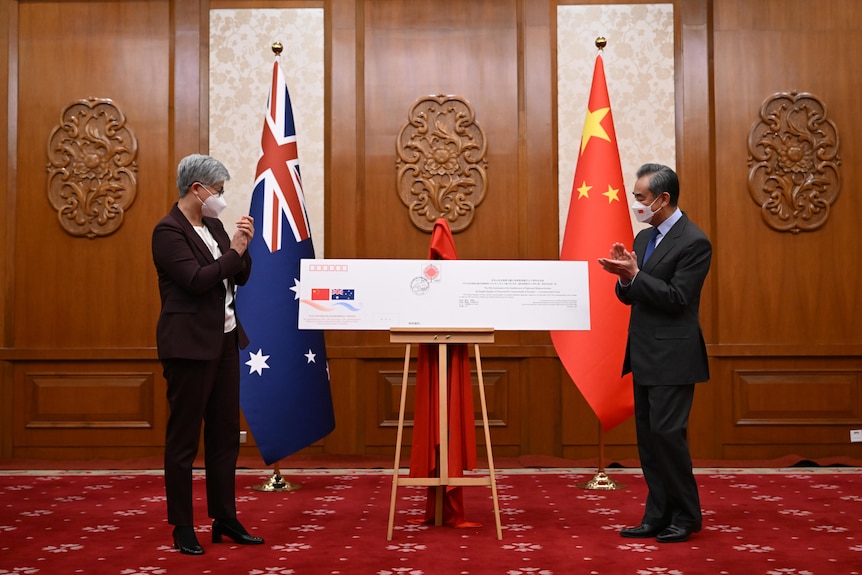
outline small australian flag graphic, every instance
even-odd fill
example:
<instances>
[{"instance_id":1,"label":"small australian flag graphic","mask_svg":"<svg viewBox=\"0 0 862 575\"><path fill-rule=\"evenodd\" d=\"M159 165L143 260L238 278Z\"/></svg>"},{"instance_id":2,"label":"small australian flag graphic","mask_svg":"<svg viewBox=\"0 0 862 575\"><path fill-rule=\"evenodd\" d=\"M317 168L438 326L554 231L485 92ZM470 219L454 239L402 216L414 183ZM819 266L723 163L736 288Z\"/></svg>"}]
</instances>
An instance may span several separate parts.
<instances>
[{"instance_id":1,"label":"small australian flag graphic","mask_svg":"<svg viewBox=\"0 0 862 575\"><path fill-rule=\"evenodd\" d=\"M332 289L330 293L331 297L331 300L354 300L354 289Z\"/></svg>"}]
</instances>

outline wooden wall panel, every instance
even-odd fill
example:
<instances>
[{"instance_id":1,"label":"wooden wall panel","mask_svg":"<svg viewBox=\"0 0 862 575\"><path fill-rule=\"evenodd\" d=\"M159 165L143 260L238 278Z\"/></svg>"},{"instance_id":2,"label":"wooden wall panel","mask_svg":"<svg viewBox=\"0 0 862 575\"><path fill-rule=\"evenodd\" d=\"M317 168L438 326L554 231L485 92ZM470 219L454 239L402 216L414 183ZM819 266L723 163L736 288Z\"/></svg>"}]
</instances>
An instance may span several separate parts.
<instances>
[{"instance_id":1,"label":"wooden wall panel","mask_svg":"<svg viewBox=\"0 0 862 575\"><path fill-rule=\"evenodd\" d=\"M713 56L712 35L713 14L711 1L676 2L674 8L675 34L675 48L677 168L681 183L681 202L684 210L713 241L714 253L722 248L715 239L715 205L716 189L714 156L716 144L714 119L712 111L713 92L712 63ZM700 459L714 457L715 449L720 443L715 407L718 403L718 392L725 383L715 375L711 364L712 380L697 385L690 420L688 437L692 456ZM702 291L700 313L702 329L708 346L716 341L716 322L721 312L716 308L714 293L722 272L714 260Z\"/></svg>"},{"instance_id":2,"label":"wooden wall panel","mask_svg":"<svg viewBox=\"0 0 862 575\"><path fill-rule=\"evenodd\" d=\"M10 77L16 74L17 53L15 47L17 43L17 5L11 2L1 2L0 7L0 85L8 87L4 90L0 90L0 126L6 128L0 138L0 207L4 212L2 219L5 228L0 234L0 295L0 344L6 347L11 338L11 322L12 294L11 285L14 238L16 227L14 217L16 174L13 156L15 148L14 137L16 133L14 114L10 115L10 111L17 105L16 93L8 88L13 85L10 81ZM9 404L3 401L7 387L0 382L0 403ZM4 374L0 373L0 381L5 381ZM0 454L5 450L0 445Z\"/></svg>"},{"instance_id":3,"label":"wooden wall panel","mask_svg":"<svg viewBox=\"0 0 862 575\"><path fill-rule=\"evenodd\" d=\"M105 362L101 361L16 362L14 378L17 383L12 399L17 408L14 414L14 440L16 457L47 458L88 457L99 458L146 456L161 454L167 413L164 403L165 387L160 372L153 372L154 363L146 361Z\"/></svg>"},{"instance_id":4,"label":"wooden wall panel","mask_svg":"<svg viewBox=\"0 0 862 575\"><path fill-rule=\"evenodd\" d=\"M159 310L149 240L153 225L166 209L164 199L165 174L170 171L166 154L168 130L170 38L168 2L108 2L20 2L18 57L18 110L16 226L14 276L14 343L19 348L150 347L154 340L154 322ZM95 239L71 236L59 226L56 210L49 204L47 194L47 145L52 131L60 122L60 112L69 104L88 97L109 98L122 110L139 143L137 163L138 191L121 227L112 235Z\"/></svg>"},{"instance_id":5,"label":"wooden wall panel","mask_svg":"<svg viewBox=\"0 0 862 575\"><path fill-rule=\"evenodd\" d=\"M726 0L715 1L715 91L717 192L715 199L717 213L715 266L722 277L715 304L720 311L717 336L720 344L769 344L799 347L797 354L828 346L851 344L862 350L862 333L857 324L862 312L855 288L862 280L862 270L845 262L858 261L862 255L862 231L854 201L854 183L862 177L862 164L852 160L862 153L857 135L862 127L862 113L856 95L862 88L862 77L852 72L862 51L862 39L853 31L862 13L862 5L851 0L771 2L744 4ZM776 93L792 91L809 92L822 99L839 132L843 188L824 227L816 231L796 234L776 232L763 223L758 206L747 191L748 158L747 137L764 100ZM845 73L823 73L841 69Z\"/></svg>"},{"instance_id":6,"label":"wooden wall panel","mask_svg":"<svg viewBox=\"0 0 862 575\"><path fill-rule=\"evenodd\" d=\"M115 428L119 429L154 428L154 374L117 372L109 373L71 373L55 372L51 373L29 372L24 375L26 383L23 401L24 429L76 429Z\"/></svg>"},{"instance_id":7,"label":"wooden wall panel","mask_svg":"<svg viewBox=\"0 0 862 575\"><path fill-rule=\"evenodd\" d=\"M171 103L171 1L92 2L87 0L47 2L5 0L2 8L15 16L4 20L6 37L15 37L15 49L4 58L8 79L12 116L5 125L13 154L9 160L10 196L6 198L9 248L3 269L4 287L3 388L11 409L2 419L2 456L58 458L81 457L129 457L162 453L166 412L164 384L154 348L159 299L150 246L151 229L176 198L171 150L170 110L184 111ZM93 239L72 236L59 225L57 212L48 201L48 144L52 131L61 123L61 112L72 103L90 98L110 99L123 112L138 144L135 200L125 211L123 224L111 235Z\"/></svg>"},{"instance_id":8,"label":"wooden wall panel","mask_svg":"<svg viewBox=\"0 0 862 575\"><path fill-rule=\"evenodd\" d=\"M373 428L378 431L384 429L397 427L402 386L403 370L386 369L378 371L376 388L371 390L371 395L377 399L372 418L368 418L369 431ZM483 368L484 381L489 427L506 427L510 423L508 415L511 408L508 401L508 380L510 374L506 371ZM411 370L408 375L405 414L405 424L412 425L414 417L416 374L415 370ZM477 370L473 369L471 373L473 386L474 419L480 426L482 418ZM393 445L391 432L386 432L382 444ZM375 444L373 440L368 444Z\"/></svg>"},{"instance_id":9,"label":"wooden wall panel","mask_svg":"<svg viewBox=\"0 0 862 575\"><path fill-rule=\"evenodd\" d=\"M0 218L4 225L0 237L0 300L0 347L7 348L12 340L11 310L13 306L12 292L14 234L16 227L14 215L16 174L14 156L14 136L17 132L14 114L9 112L17 105L14 91L10 89L13 84L11 78L17 74L15 46L17 42L17 5L11 2L1 2L0 7L0 82L9 88L0 91L0 126L4 134L0 141L0 205L5 212ZM11 421L14 408L12 397L13 367L11 363L0 360L0 458L7 457L12 453L13 446Z\"/></svg>"},{"instance_id":10,"label":"wooden wall panel","mask_svg":"<svg viewBox=\"0 0 862 575\"><path fill-rule=\"evenodd\" d=\"M862 177L862 166L851 160L862 153L858 135L862 129L862 111L854 94L862 88L862 79L853 71L862 41L853 30L862 13L862 6L850 0L741 3L731 0L713 2L715 154L715 224L712 238L715 248L712 305L715 315L711 352L716 358L713 380L721 383L719 426L721 433L712 451L722 458L776 457L792 453L811 458L833 456L860 457L862 448L849 443L849 429L858 428L860 407L858 362L862 349L862 334L857 320L862 314L855 287L861 279L859 267L845 265L862 257L862 230L854 203L853 183ZM836 123L840 142L842 189L825 225L816 231L795 234L778 232L766 225L747 188L748 164L748 136L763 101L778 92L811 92L825 104L828 118Z\"/></svg>"},{"instance_id":11,"label":"wooden wall panel","mask_svg":"<svg viewBox=\"0 0 862 575\"><path fill-rule=\"evenodd\" d=\"M297 0L132 0L119 2L2 0L0 50L7 89L0 114L6 138L0 146L5 185L0 192L6 222L1 245L0 457L126 457L161 453L166 413L164 383L153 345L159 296L149 250L151 228L175 200L174 169L180 157L206 148L208 8L283 8L322 4ZM698 459L760 459L794 454L804 458L847 456L862 459L862 444L848 444L848 428L862 428L860 303L856 296L862 236L852 201L853 182L860 180L861 76L853 72L862 43L854 28L862 15L862 6L854 0L675 0L678 168L684 188L684 207L710 235L716 252L704 293L702 313L713 379L697 387L689 437ZM461 258L554 259L558 250L554 20L557 0L443 0L433 3L386 0L325 0L326 56L326 257L425 257L430 236L414 227L396 193L395 140L413 101L428 94L449 93L467 98L488 138L488 191L472 225L454 238ZM788 90L811 91L823 100L840 133L843 189L827 224L816 233L782 234L765 227L747 189L747 136L763 98ZM595 461L600 440L597 420L562 369L546 332L501 332L482 350L496 456L547 455ZM91 96L112 98L122 108L139 141L137 197L116 234L93 240L73 238L61 230L46 196L46 143L64 105ZM303 453L392 456L403 349L389 343L387 333L335 332L327 334L337 431ZM605 462L636 459L632 420L603 435ZM105 398L116 391L121 402L107 406ZM253 441L242 452L256 454Z\"/></svg>"},{"instance_id":12,"label":"wooden wall panel","mask_svg":"<svg viewBox=\"0 0 862 575\"><path fill-rule=\"evenodd\" d=\"M849 429L862 429L862 361L858 358L833 358L827 361L822 358L779 357L765 358L755 356L743 358L722 358L716 361L715 378L728 383L720 390L717 418L722 442L715 450L715 459L777 458L792 454L811 459L823 457L845 457L853 460L862 457L862 445L849 443Z\"/></svg>"},{"instance_id":13,"label":"wooden wall panel","mask_svg":"<svg viewBox=\"0 0 862 575\"><path fill-rule=\"evenodd\" d=\"M857 371L768 369L752 370L737 369L734 374L734 414L733 421L735 425L820 425L839 424L857 426L862 424L862 374Z\"/></svg>"},{"instance_id":14,"label":"wooden wall panel","mask_svg":"<svg viewBox=\"0 0 862 575\"><path fill-rule=\"evenodd\" d=\"M429 235L414 227L396 192L395 144L401 127L407 122L409 110L415 101L428 95L451 94L465 98L474 107L477 122L485 131L488 144L489 183L484 201L478 206L473 224L455 238L459 257L472 259L515 258L519 256L518 233L518 51L517 20L514 0L430 3L384 0L367 3L365 9L365 37L363 59L365 74L364 144L366 163L359 217L363 224L359 230L365 257L402 258L423 258L427 255Z\"/></svg>"},{"instance_id":15,"label":"wooden wall panel","mask_svg":"<svg viewBox=\"0 0 862 575\"><path fill-rule=\"evenodd\" d=\"M393 454L396 442L404 362L369 360L360 362L363 382L363 395L366 399L363 408L363 433L366 452L370 454ZM494 452L500 451L509 454L519 454L520 428L518 421L520 414L519 401L513 383L519 377L518 362L493 362L489 367L483 355L483 370L487 408ZM411 446L415 399L415 356L408 374L404 437L402 441L404 455L409 456ZM485 446L477 372L471 357L471 371L473 386L474 420L477 426L475 431L479 452L483 455Z\"/></svg>"}]
</instances>

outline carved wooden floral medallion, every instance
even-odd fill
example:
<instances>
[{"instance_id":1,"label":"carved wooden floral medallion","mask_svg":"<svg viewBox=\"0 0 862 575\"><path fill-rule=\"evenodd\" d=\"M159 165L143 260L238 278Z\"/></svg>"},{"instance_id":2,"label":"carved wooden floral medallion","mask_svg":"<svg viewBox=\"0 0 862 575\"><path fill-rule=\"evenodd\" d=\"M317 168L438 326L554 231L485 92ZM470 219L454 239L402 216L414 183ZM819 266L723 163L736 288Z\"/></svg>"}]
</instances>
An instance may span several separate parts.
<instances>
[{"instance_id":1,"label":"carved wooden floral medallion","mask_svg":"<svg viewBox=\"0 0 862 575\"><path fill-rule=\"evenodd\" d=\"M794 233L816 230L826 223L832 206L839 194L841 182L838 133L835 124L827 116L825 105L811 93L781 92L773 95L762 104L759 118L752 127L749 136L749 165L748 188L753 199L761 208L761 214L767 225L776 230Z\"/></svg>"},{"instance_id":2,"label":"carved wooden floral medallion","mask_svg":"<svg viewBox=\"0 0 862 575\"><path fill-rule=\"evenodd\" d=\"M421 230L431 233L435 220L445 217L452 232L463 231L471 224L476 208L483 201L487 186L486 136L476 121L473 109L465 99L452 95L438 95L420 98L410 107L407 123L402 126L397 141L397 188L400 199L408 209L410 220Z\"/></svg>"},{"instance_id":3,"label":"carved wooden floral medallion","mask_svg":"<svg viewBox=\"0 0 862 575\"><path fill-rule=\"evenodd\" d=\"M93 238L111 234L121 226L125 212L133 202L137 193L136 171L137 140L127 123L124 113L109 99L90 98L70 103L61 114L60 124L54 128L48 142L48 194L51 204L57 211L60 224L65 231L74 236Z\"/></svg>"}]
</instances>

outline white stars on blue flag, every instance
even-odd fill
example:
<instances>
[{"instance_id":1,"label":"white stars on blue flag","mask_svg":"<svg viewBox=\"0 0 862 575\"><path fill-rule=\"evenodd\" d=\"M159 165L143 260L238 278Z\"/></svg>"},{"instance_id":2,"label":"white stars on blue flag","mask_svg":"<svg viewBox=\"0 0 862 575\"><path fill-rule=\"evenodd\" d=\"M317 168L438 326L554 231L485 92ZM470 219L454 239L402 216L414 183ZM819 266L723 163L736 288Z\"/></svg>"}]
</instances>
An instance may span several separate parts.
<instances>
[{"instance_id":1,"label":"white stars on blue flag","mask_svg":"<svg viewBox=\"0 0 862 575\"><path fill-rule=\"evenodd\" d=\"M263 355L262 349L259 349L257 353L249 353L250 360L245 363L250 367L249 374L257 372L258 376L263 376L263 369L269 369L267 362L270 356L268 355Z\"/></svg>"}]
</instances>

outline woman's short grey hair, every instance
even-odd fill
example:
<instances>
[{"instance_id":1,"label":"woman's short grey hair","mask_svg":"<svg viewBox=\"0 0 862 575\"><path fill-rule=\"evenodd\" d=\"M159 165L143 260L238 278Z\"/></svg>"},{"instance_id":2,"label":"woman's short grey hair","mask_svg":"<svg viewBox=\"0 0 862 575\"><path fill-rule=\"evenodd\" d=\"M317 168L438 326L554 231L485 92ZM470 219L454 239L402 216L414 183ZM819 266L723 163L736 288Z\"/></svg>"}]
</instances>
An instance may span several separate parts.
<instances>
[{"instance_id":1,"label":"woman's short grey hair","mask_svg":"<svg viewBox=\"0 0 862 575\"><path fill-rule=\"evenodd\" d=\"M218 160L208 155L196 154L192 154L182 159L179 164L177 170L177 185L180 198L184 197L192 185L196 182L209 186L213 186L217 182L222 182L230 179L230 175L226 167Z\"/></svg>"}]
</instances>

